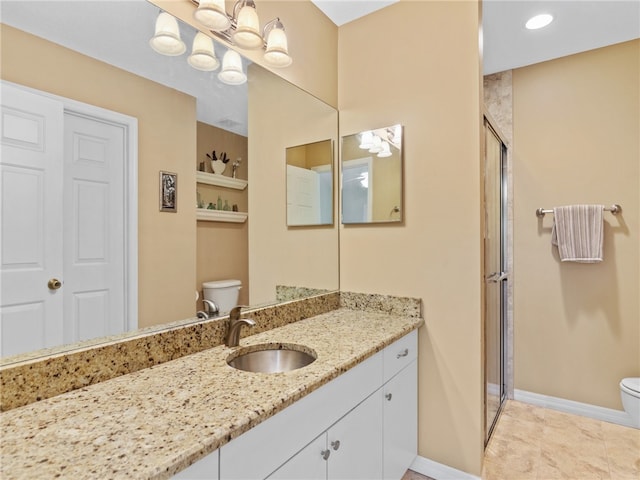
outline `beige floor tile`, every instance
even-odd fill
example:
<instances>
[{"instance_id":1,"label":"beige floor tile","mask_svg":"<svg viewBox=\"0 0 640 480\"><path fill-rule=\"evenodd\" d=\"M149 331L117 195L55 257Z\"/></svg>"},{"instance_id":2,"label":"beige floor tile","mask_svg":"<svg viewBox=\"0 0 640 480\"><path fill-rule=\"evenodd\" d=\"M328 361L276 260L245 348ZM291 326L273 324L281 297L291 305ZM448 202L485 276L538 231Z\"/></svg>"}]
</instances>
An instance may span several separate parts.
<instances>
[{"instance_id":1,"label":"beige floor tile","mask_svg":"<svg viewBox=\"0 0 640 480\"><path fill-rule=\"evenodd\" d=\"M508 401L503 409L502 415L505 416L512 417L518 420L527 421L538 423L544 421L546 409L516 401Z\"/></svg>"},{"instance_id":2,"label":"beige floor tile","mask_svg":"<svg viewBox=\"0 0 640 480\"><path fill-rule=\"evenodd\" d=\"M603 435L612 479L616 479L624 480L629 479L640 480L640 430L607 423L603 423Z\"/></svg>"},{"instance_id":3,"label":"beige floor tile","mask_svg":"<svg viewBox=\"0 0 640 480\"><path fill-rule=\"evenodd\" d=\"M559 479L582 480L640 480L640 430L620 426L588 418L533 406L509 400L503 410L486 450L482 478L486 480L554 480Z\"/></svg>"},{"instance_id":4,"label":"beige floor tile","mask_svg":"<svg viewBox=\"0 0 640 480\"><path fill-rule=\"evenodd\" d=\"M403 476L401 480L433 480L432 478L422 475L411 470L407 470L407 471Z\"/></svg>"}]
</instances>

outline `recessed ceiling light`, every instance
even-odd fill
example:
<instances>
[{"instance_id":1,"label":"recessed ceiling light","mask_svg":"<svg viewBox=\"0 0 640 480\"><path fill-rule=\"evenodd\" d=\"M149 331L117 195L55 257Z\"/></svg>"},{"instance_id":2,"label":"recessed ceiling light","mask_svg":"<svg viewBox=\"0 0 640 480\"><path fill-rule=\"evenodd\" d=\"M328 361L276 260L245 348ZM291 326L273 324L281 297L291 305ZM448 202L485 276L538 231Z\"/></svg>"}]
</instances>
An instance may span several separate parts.
<instances>
[{"instance_id":1,"label":"recessed ceiling light","mask_svg":"<svg viewBox=\"0 0 640 480\"><path fill-rule=\"evenodd\" d=\"M532 30L542 28L550 24L553 20L553 16L549 14L541 14L535 16L531 18L526 22L525 27Z\"/></svg>"}]
</instances>

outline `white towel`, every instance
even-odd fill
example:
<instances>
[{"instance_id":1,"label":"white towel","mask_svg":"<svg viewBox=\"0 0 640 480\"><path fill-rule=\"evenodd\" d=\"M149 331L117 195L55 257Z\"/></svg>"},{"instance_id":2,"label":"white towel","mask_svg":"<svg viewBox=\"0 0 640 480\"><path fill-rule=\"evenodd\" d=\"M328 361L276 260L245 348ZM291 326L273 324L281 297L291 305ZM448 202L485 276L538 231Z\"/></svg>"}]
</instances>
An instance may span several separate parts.
<instances>
[{"instance_id":1,"label":"white towel","mask_svg":"<svg viewBox=\"0 0 640 480\"><path fill-rule=\"evenodd\" d=\"M570 261L584 263L595 263L603 261L603 215L604 205L572 205L572 206L553 207L554 215L554 223L552 229L552 244L557 246L561 261Z\"/></svg>"}]
</instances>

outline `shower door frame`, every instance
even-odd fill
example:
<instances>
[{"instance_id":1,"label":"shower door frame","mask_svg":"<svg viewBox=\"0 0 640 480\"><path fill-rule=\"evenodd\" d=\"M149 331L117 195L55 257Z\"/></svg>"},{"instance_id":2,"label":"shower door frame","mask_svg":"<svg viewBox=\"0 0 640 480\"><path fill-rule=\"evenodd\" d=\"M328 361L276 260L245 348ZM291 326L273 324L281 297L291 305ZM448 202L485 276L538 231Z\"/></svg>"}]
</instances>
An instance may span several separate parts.
<instances>
[{"instance_id":1,"label":"shower door frame","mask_svg":"<svg viewBox=\"0 0 640 480\"><path fill-rule=\"evenodd\" d=\"M486 353L487 293L486 282L488 273L483 266L484 276L484 299L485 317L483 326L484 372L484 441L486 446L490 438L507 396L507 321L508 299L508 281L511 281L507 258L508 228L508 172L507 168L508 158L507 143L486 112L483 119L483 176L486 176L486 135L490 132L500 141L500 163L499 167L500 173L500 217L499 221L500 229L500 272L499 288L500 298L498 303L500 308L499 317L499 362L500 368L499 381L500 385L499 404L494 416L489 423L487 410L488 406L487 382L486 375L488 359ZM484 195L483 210L487 215L486 189L486 177L483 189ZM484 231L482 239L486 239Z\"/></svg>"}]
</instances>

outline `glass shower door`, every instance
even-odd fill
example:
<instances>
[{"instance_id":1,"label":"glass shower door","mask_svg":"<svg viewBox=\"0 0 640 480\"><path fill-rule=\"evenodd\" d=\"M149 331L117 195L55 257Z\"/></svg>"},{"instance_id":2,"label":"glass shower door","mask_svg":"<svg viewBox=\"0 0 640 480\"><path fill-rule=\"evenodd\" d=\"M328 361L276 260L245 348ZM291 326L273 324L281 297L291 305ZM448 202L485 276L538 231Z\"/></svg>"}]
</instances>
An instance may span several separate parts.
<instances>
[{"instance_id":1,"label":"glass shower door","mask_svg":"<svg viewBox=\"0 0 640 480\"><path fill-rule=\"evenodd\" d=\"M485 118L485 186L485 225L484 248L485 296L485 327L484 332L485 344L485 443L489 439L505 397L504 366L504 339L506 284L507 278L504 252L506 204L506 174L504 170L506 161L506 146Z\"/></svg>"}]
</instances>

